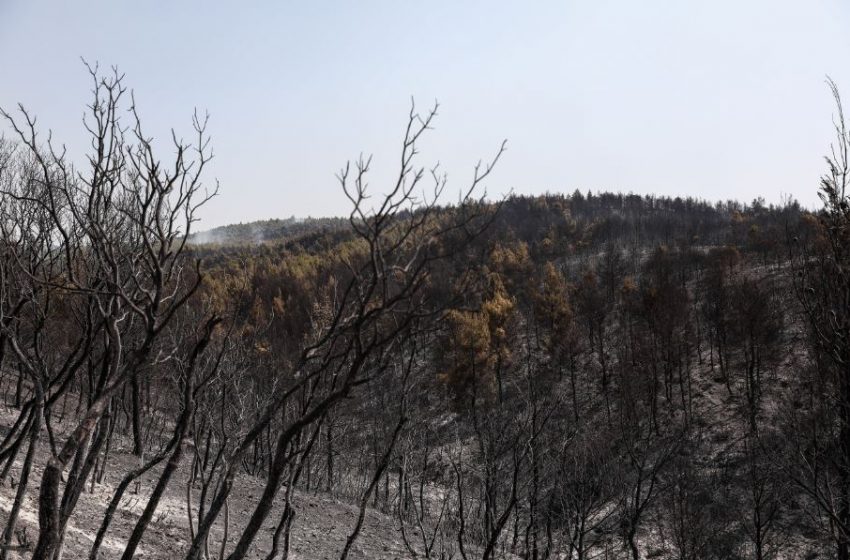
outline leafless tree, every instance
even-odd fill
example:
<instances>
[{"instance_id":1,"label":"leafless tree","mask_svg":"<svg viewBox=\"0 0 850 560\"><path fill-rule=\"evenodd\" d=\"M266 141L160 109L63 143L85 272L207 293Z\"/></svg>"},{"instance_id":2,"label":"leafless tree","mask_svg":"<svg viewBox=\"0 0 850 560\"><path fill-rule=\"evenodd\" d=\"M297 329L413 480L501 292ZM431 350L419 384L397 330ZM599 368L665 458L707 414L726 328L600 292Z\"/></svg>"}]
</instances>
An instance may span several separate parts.
<instances>
[{"instance_id":1,"label":"leafless tree","mask_svg":"<svg viewBox=\"0 0 850 560\"><path fill-rule=\"evenodd\" d=\"M293 442L325 418L329 411L343 399L356 393L358 388L383 375L390 366L400 335L415 327L419 321L439 316L443 306L433 304L423 296L431 268L435 263L453 256L490 223L492 216L478 198L481 184L489 175L504 150L504 143L490 164L477 166L470 185L462 194L459 205L447 217L436 214L446 183L445 176L432 169L433 190L430 196L420 199L419 194L429 173L415 164L418 140L430 127L436 115L436 106L422 117L411 109L402 146L399 176L387 194L371 207L366 187L371 160L361 158L353 168L347 165L339 174L340 184L353 205L349 222L359 241L362 253L346 263L347 273L337 279L332 311L314 339L306 344L289 370L278 374L282 380L266 409L236 446L222 483L212 499L204 517L199 519L197 531L187 558L193 560L200 558L203 543L232 490L238 460L260 436L282 407L295 411L277 431L264 490L228 560L244 558L268 515L286 473L309 439L304 438L300 447L293 449Z\"/></svg>"},{"instance_id":2,"label":"leafless tree","mask_svg":"<svg viewBox=\"0 0 850 560\"><path fill-rule=\"evenodd\" d=\"M796 479L827 515L839 560L850 559L850 271L850 196L846 190L850 173L850 132L847 128L838 88L834 82L828 81L838 111L834 120L835 140L831 152L826 158L828 172L822 177L820 194L825 206L816 219L816 235L811 243L797 242L794 249L797 295L804 309L818 349L831 363L829 385L834 388L834 416L837 432L824 434L829 439L825 442L813 441L811 447L802 455L803 467ZM815 479L807 474L818 474Z\"/></svg>"},{"instance_id":3,"label":"leafless tree","mask_svg":"<svg viewBox=\"0 0 850 560\"><path fill-rule=\"evenodd\" d=\"M62 147L39 135L34 117L21 106L17 117L4 110L2 114L12 130L26 164L18 178L4 185L4 246L11 251L3 276L18 279L13 292L29 294L27 307L6 307L3 332L9 347L35 389L34 408L44 410L52 451L42 476L39 491L39 537L33 554L40 558L60 557L64 532L91 467L100 450L104 413L128 383L150 373L152 367L187 351L190 355L205 348L208 337L198 341L193 350L168 344L163 334L203 282L198 262L188 254L186 242L198 209L214 194L204 190L201 176L211 156L205 131L206 119L194 117L195 144L186 143L173 133L174 160L167 164L158 158L153 139L144 132L140 115L117 70L102 76L96 67L88 67L92 80L92 101L84 121L92 146L84 166L74 167ZM61 442L55 442L48 415L52 405L64 394L76 373L87 364L98 369L99 378L69 435ZM63 314L78 318L83 327L64 344L45 349L43 337ZM73 461L73 466L63 489L62 471Z\"/></svg>"}]
</instances>

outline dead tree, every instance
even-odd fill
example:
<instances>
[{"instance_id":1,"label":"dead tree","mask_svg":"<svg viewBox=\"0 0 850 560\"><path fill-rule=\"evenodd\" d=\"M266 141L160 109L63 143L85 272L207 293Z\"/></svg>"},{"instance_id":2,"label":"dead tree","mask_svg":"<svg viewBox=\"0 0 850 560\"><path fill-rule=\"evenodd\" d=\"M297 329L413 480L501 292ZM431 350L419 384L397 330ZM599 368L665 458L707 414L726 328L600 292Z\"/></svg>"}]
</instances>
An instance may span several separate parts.
<instances>
[{"instance_id":1,"label":"dead tree","mask_svg":"<svg viewBox=\"0 0 850 560\"><path fill-rule=\"evenodd\" d=\"M168 164L159 159L152 139L143 132L142 122L131 95L127 125L123 114L128 94L121 74L115 70L103 77L96 68L88 67L93 82L92 97L84 123L92 145L84 165L72 166L63 148L38 133L35 119L21 105L19 118L2 111L21 148L34 164L30 181L17 181L2 192L4 201L13 203L24 224L35 216L49 234L47 255L57 262L33 275L26 257L32 246L31 231L6 229L6 243L14 252L13 265L29 280L30 290L39 294L43 316L54 320L60 312L87 318L83 335L65 347L55 348L49 359L32 358L33 335L28 329L3 329L16 360L29 372L33 382L44 385L45 416L54 402L67 391L72 378L94 350L99 356L99 377L88 402L65 441L55 441L47 422L52 452L42 476L39 493L39 536L34 555L40 559L60 556L63 533L86 477L82 476L100 449L92 445L105 411L131 380L142 377L163 357L186 350L166 347L163 332L202 284L199 262L188 254L186 242L198 208L212 196L203 189L202 174L211 157L205 130L207 120L194 116L195 144L186 143L173 133L174 160ZM62 471L73 461L72 475L63 486ZM23 310L15 320L32 322L33 314ZM61 307L45 307L52 302L61 303Z\"/></svg>"},{"instance_id":2,"label":"dead tree","mask_svg":"<svg viewBox=\"0 0 850 560\"><path fill-rule=\"evenodd\" d=\"M277 377L282 380L267 408L257 419L234 449L233 457L198 529L186 559L197 560L211 527L222 511L232 489L238 461L265 431L282 407L290 407L297 397L304 405L277 430L264 490L228 560L244 558L270 511L283 479L300 450L293 451L292 445L302 434L324 418L335 405L345 398L356 394L357 388L379 377L386 371L399 335L422 321L435 319L443 308L424 297L430 270L437 263L458 253L490 223L492 216L477 197L479 188L504 150L504 144L489 165L477 166L470 186L461 196L460 204L446 216L437 216L438 205L446 183L445 177L433 169L434 194L423 200L417 198L427 171L414 165L418 141L436 116L436 106L423 117L411 110L402 147L400 175L387 194L374 205L369 205L366 186L371 161L362 159L352 169L347 165L339 175L340 184L353 205L349 222L359 242L360 253L345 263L347 272L337 279L337 290L332 312L314 340L306 345L289 371L281 371Z\"/></svg>"},{"instance_id":3,"label":"dead tree","mask_svg":"<svg viewBox=\"0 0 850 560\"><path fill-rule=\"evenodd\" d=\"M797 296L803 307L819 351L830 360L834 369L834 377L828 381L835 392L833 419L838 428L830 453L808 453L806 464L795 479L828 516L838 560L850 559L850 194L847 189L850 178L850 139L837 86L828 81L836 103L837 112L834 122L836 138L830 154L826 159L828 170L821 179L820 195L825 207L812 219L817 234L810 244L795 242L794 261ZM809 477L805 473L818 473L819 477ZM813 441L814 450L822 446Z\"/></svg>"}]
</instances>

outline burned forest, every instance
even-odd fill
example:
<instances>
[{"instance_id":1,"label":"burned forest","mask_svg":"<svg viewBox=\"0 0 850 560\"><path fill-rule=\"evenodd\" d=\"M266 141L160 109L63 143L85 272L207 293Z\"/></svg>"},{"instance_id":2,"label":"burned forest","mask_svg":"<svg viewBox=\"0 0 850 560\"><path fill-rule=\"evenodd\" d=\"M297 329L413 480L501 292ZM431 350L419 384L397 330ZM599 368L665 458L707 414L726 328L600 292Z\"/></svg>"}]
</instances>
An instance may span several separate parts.
<instances>
[{"instance_id":1,"label":"burned forest","mask_svg":"<svg viewBox=\"0 0 850 560\"><path fill-rule=\"evenodd\" d=\"M89 151L76 160L25 105L3 109L0 164L0 559L175 558L194 560L373 558L577 560L850 559L850 192L850 142L836 85L834 146L810 188L819 192L823 207L807 209L788 196L782 204L577 190L569 194L487 196L487 189L512 151L498 141L463 180L445 176L422 148L423 137L439 139L437 107L414 106L399 123L400 140L390 181L371 184L373 161L365 156L344 165L335 176L351 211L344 217L269 220L199 231L198 222L220 188L207 169L214 156L208 134L216 121L196 112L188 135L154 139L145 129L144 112L121 73L88 66L92 94L83 121Z\"/></svg>"}]
</instances>

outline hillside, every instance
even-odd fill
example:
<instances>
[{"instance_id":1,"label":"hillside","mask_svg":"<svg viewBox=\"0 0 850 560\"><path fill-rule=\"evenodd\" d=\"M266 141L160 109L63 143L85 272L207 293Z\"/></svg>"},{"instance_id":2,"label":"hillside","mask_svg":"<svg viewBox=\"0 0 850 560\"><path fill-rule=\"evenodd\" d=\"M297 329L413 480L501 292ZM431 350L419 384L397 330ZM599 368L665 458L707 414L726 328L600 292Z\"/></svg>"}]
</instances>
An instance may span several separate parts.
<instances>
[{"instance_id":1,"label":"hillside","mask_svg":"<svg viewBox=\"0 0 850 560\"><path fill-rule=\"evenodd\" d=\"M839 164L822 184L825 208L812 214L791 201L784 205L582 192L487 201L477 189L494 165L478 167L466 197L452 205L419 195L415 140L430 122L413 114L398 187L382 201L368 199L362 162L347 188L353 219L273 220L229 226L184 238L205 198L196 171L207 161L202 141L192 163L178 158L175 178L117 192L99 169L112 169L129 185L159 172L144 143L106 155L91 181L66 179L64 161L32 167L60 154L9 149L0 176L7 186L5 243L0 244L0 391L3 397L0 449L0 507L6 515L0 555L30 557L238 559L320 558L543 559L785 560L850 555L850 364L848 284L850 217ZM120 88L120 76L97 87Z\"/></svg>"},{"instance_id":2,"label":"hillside","mask_svg":"<svg viewBox=\"0 0 850 560\"><path fill-rule=\"evenodd\" d=\"M300 219L292 217L285 219L276 219L228 225L222 226L191 234L190 240L193 244L202 245L225 246L242 246L259 245L267 243L282 243L288 240L339 230L347 226L347 220L339 218L310 218Z\"/></svg>"}]
</instances>

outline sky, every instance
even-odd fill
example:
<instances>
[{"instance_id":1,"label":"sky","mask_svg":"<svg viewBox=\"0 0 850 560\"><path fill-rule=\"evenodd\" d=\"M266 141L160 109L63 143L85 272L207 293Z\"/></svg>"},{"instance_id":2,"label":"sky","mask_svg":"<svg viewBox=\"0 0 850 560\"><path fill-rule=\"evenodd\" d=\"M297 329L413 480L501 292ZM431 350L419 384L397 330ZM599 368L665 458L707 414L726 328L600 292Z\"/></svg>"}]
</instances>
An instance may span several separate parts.
<instances>
[{"instance_id":1,"label":"sky","mask_svg":"<svg viewBox=\"0 0 850 560\"><path fill-rule=\"evenodd\" d=\"M344 215L350 208L334 176L346 161L373 154L371 192L383 192L398 169L398 155L411 99L423 110L438 100L441 108L433 129L422 142L419 162L427 168L438 162L447 174L449 201L470 182L475 162L491 157L505 138L509 148L486 185L489 196L606 190L746 202L760 196L775 203L790 195L812 208L832 135L833 101L824 80L830 75L850 100L850 5L839 0L588 0L580 1L346 0L226 2L220 1L0 0L0 106L9 109L21 101L79 162L87 146L81 121L91 84L80 58L121 69L134 93L148 132L167 139L171 129L190 138L192 111L209 111L214 158L206 178L210 186L218 179L221 193L203 210L201 228L271 218Z\"/></svg>"}]
</instances>

